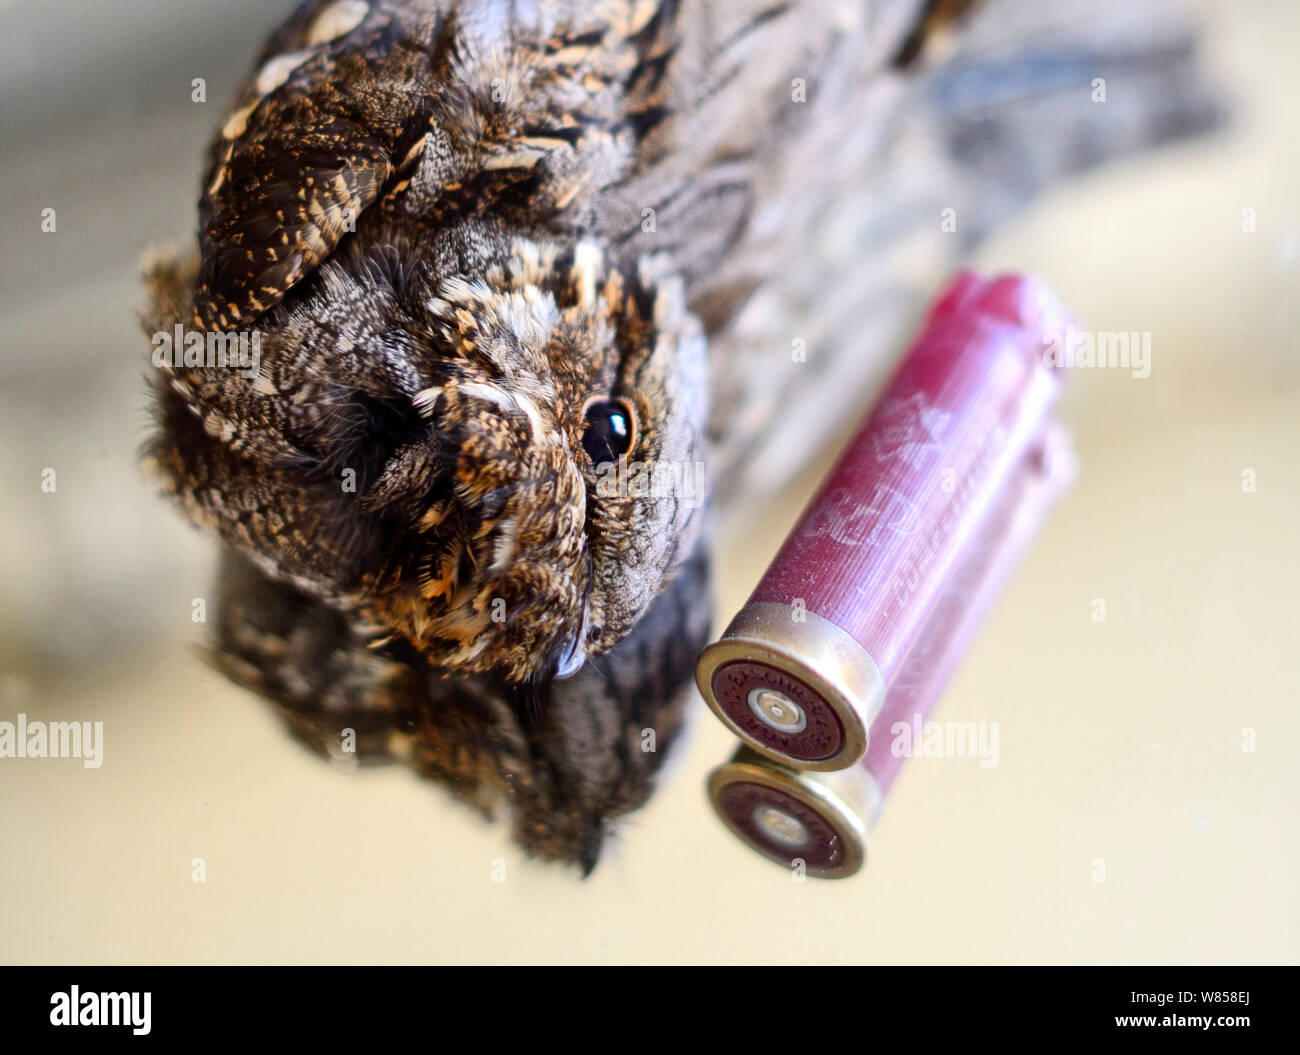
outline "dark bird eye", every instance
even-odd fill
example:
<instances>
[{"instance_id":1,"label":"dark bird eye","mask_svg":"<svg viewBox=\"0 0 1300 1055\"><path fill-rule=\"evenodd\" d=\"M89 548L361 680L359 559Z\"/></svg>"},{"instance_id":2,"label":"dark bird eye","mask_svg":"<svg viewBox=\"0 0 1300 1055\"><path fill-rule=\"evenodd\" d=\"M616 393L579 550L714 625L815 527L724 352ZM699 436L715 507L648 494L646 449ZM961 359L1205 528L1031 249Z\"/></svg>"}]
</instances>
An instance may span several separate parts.
<instances>
[{"instance_id":1,"label":"dark bird eye","mask_svg":"<svg viewBox=\"0 0 1300 1055\"><path fill-rule=\"evenodd\" d=\"M631 409L622 400L599 400L588 404L585 414L583 445L594 465L615 461L629 450L633 444L634 418Z\"/></svg>"}]
</instances>

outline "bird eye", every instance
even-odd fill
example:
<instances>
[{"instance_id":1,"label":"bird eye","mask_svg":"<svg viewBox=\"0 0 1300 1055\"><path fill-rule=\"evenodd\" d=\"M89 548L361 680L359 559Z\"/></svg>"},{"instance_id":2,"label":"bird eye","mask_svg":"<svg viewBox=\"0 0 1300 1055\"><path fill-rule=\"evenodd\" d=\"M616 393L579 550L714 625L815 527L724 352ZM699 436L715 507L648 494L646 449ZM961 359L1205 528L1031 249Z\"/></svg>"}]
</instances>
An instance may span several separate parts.
<instances>
[{"instance_id":1,"label":"bird eye","mask_svg":"<svg viewBox=\"0 0 1300 1055\"><path fill-rule=\"evenodd\" d=\"M627 453L633 445L634 431L634 416L630 407L621 400L596 400L586 406L583 445L594 465L617 461L620 455Z\"/></svg>"}]
</instances>

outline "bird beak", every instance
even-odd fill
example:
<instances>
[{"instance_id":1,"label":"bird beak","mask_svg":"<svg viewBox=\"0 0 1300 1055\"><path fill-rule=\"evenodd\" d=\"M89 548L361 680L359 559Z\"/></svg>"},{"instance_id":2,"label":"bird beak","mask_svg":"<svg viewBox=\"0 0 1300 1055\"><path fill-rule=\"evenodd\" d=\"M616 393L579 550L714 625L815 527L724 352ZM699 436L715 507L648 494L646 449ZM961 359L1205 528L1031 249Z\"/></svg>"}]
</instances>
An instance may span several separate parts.
<instances>
[{"instance_id":1,"label":"bird beak","mask_svg":"<svg viewBox=\"0 0 1300 1055\"><path fill-rule=\"evenodd\" d=\"M585 643L589 625L588 612L584 605L582 616L578 627L567 646L562 652L553 677L561 680L571 677L581 669L586 660Z\"/></svg>"}]
</instances>

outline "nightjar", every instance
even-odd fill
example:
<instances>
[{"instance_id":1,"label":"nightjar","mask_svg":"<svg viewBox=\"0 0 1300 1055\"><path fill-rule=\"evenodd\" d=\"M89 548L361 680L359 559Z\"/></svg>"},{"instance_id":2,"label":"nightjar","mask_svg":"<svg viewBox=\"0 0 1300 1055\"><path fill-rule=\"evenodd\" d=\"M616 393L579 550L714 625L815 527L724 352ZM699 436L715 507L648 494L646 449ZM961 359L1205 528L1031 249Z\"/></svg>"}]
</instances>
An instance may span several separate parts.
<instances>
[{"instance_id":1,"label":"nightjar","mask_svg":"<svg viewBox=\"0 0 1300 1055\"><path fill-rule=\"evenodd\" d=\"M607 821L645 801L658 761L634 757L656 713L675 731L693 657L709 633L702 527L707 495L746 495L777 482L858 412L923 297L962 250L1053 178L1106 157L1212 125L1216 108L1193 75L1191 38L1180 22L1115 3L1046 5L992 0L313 0L300 6L272 37L215 136L201 186L198 253L160 256L150 265L146 333L251 334L258 357L250 371L180 355L156 372L157 426L146 459L190 519L225 543L217 661L231 676L276 701L302 738L327 751L342 728L369 730L367 755L404 758L485 809L504 799L516 805L518 839L539 855L593 864ZM1098 78L1129 87L1099 108L1087 93Z\"/></svg>"}]
</instances>

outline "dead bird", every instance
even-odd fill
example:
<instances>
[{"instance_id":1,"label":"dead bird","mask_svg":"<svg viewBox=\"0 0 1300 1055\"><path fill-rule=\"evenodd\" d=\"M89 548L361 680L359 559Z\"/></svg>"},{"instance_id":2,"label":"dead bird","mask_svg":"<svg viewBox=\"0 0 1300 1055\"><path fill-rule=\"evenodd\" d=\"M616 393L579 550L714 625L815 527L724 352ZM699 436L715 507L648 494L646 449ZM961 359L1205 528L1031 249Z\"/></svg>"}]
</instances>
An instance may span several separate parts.
<instances>
[{"instance_id":1,"label":"dead bird","mask_svg":"<svg viewBox=\"0 0 1300 1055\"><path fill-rule=\"evenodd\" d=\"M212 143L199 210L199 252L154 259L145 331L255 332L261 359L253 373L182 359L156 371L157 423L147 460L186 515L229 547L219 647L223 669L302 717L313 698L379 698L376 744L398 729L408 760L469 797L534 795L516 837L540 855L590 863L606 823L648 795L653 765L593 796L577 791L628 747L624 739L568 735L594 711L673 705L691 671L636 643L653 607L700 552L706 500L605 479L608 466L705 467L716 504L771 488L864 406L919 304L960 253L1045 185L1105 158L1213 126L1220 110L1195 74L1193 39L1179 19L1114 4L884 0L878 2L330 0L303 4L272 37ZM597 660L638 654L646 669L612 678L582 709L566 706L583 692L555 676L602 677ZM283 620L271 639L317 641L304 650L257 647L258 596Z\"/></svg>"}]
</instances>

